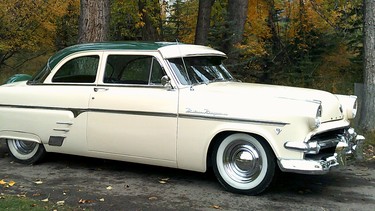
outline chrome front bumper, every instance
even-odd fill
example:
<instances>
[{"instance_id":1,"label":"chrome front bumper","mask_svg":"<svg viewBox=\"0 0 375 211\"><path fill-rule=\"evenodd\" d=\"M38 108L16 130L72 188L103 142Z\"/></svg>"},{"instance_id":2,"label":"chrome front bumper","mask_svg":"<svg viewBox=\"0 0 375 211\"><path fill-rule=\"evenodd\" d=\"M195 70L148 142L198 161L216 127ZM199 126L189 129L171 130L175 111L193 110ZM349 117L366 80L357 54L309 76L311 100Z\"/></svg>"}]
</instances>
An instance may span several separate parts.
<instances>
[{"instance_id":1,"label":"chrome front bumper","mask_svg":"<svg viewBox=\"0 0 375 211\"><path fill-rule=\"evenodd\" d=\"M357 135L353 128L345 130L344 134L337 135L336 141L337 142L335 153L332 155L319 160L304 158L306 159L279 159L278 164L281 170L285 172L291 172L305 174L325 174L333 167L346 164L346 157L349 155L353 155L357 156L362 150L362 145L365 139L362 135ZM286 148L296 150L300 150L306 153L310 153L315 151L319 152L320 148L319 143L315 144L307 143L302 143L287 142L285 145ZM325 139L322 143L326 144L327 142ZM330 143L334 140L329 140Z\"/></svg>"}]
</instances>

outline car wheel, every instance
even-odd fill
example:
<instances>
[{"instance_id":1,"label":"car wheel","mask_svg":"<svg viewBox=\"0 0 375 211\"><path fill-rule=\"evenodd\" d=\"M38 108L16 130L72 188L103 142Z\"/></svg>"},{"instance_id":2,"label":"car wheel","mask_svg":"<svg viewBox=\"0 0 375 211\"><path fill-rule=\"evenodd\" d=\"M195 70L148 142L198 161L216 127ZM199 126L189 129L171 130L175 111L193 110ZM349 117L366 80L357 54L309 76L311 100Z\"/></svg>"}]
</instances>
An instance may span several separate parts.
<instances>
[{"instance_id":1,"label":"car wheel","mask_svg":"<svg viewBox=\"0 0 375 211\"><path fill-rule=\"evenodd\" d=\"M250 135L241 133L237 133L228 136L219 142L214 148L212 156L213 166L214 173L221 184L228 190L232 192L253 195L263 192L271 183L275 173L276 162L275 161L275 157L272 150L267 143Z\"/></svg>"},{"instance_id":2,"label":"car wheel","mask_svg":"<svg viewBox=\"0 0 375 211\"><path fill-rule=\"evenodd\" d=\"M29 141L25 141L14 139L8 139L7 141L7 145L11 155L17 162L25 164L31 164L35 163L39 161L43 158L46 153L45 149L43 145L35 142Z\"/></svg>"}]
</instances>

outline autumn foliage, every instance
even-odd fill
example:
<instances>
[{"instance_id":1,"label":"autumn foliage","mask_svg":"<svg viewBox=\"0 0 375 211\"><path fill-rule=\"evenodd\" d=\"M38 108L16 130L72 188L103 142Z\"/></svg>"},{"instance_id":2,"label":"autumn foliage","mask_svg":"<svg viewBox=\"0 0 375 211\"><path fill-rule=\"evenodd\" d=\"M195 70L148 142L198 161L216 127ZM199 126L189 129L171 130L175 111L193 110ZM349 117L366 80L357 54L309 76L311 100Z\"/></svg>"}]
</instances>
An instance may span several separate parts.
<instances>
[{"instance_id":1,"label":"autumn foliage","mask_svg":"<svg viewBox=\"0 0 375 211\"><path fill-rule=\"evenodd\" d=\"M343 0L330 1L320 0L248 0L247 18L245 23L241 41L232 46L236 51L235 58L227 64L238 79L245 81L258 82L319 88L336 92L352 92L353 82L360 82L362 77L361 57L362 15L362 1L358 0L349 1ZM36 64L41 55L48 54L65 47L77 43L78 37L79 0L2 0L0 4L0 71L7 71L11 74L23 72L31 73L36 71ZM168 1L159 0L152 1L112 0L110 11L110 40L178 41L188 43L193 43L195 39L199 0L176 0L173 4ZM230 27L233 21L228 18L228 0L215 0L211 8L210 26L208 30L207 44L221 50L227 49L224 45L233 34Z\"/></svg>"}]
</instances>

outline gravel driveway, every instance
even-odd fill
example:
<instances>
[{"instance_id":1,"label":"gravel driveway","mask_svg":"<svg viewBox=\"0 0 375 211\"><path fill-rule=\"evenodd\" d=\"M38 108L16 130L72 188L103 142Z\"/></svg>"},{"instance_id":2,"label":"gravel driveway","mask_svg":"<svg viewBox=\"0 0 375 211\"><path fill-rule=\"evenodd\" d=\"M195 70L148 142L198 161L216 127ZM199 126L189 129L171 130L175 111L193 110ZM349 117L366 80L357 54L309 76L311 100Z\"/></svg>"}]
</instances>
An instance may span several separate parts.
<instances>
[{"instance_id":1,"label":"gravel driveway","mask_svg":"<svg viewBox=\"0 0 375 211\"><path fill-rule=\"evenodd\" d=\"M375 211L375 161L370 162L353 164L343 168L338 168L326 175L314 176L282 173L274 187L264 194L259 196L249 196L234 194L225 191L216 180L212 173L199 173L166 168L120 162L58 154L50 154L43 163L36 165L24 165L13 162L8 155L5 143L0 140L0 180L17 182L12 186L0 185L0 193L26 196L38 200L46 200L55 203L63 201L64 203L73 207L97 210L232 210L370 210Z\"/></svg>"}]
</instances>

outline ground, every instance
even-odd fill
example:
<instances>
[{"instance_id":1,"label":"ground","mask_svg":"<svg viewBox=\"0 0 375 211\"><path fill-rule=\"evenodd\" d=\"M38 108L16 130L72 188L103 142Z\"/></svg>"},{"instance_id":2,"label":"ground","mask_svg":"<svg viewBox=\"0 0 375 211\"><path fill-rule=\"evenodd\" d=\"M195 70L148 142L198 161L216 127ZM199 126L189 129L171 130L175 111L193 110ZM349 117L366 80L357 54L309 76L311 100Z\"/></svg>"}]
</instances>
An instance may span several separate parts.
<instances>
[{"instance_id":1,"label":"ground","mask_svg":"<svg viewBox=\"0 0 375 211\"><path fill-rule=\"evenodd\" d=\"M62 202L76 209L105 210L240 210L367 210L374 211L375 202L375 161L353 163L348 166L335 169L328 174L316 176L282 173L273 187L265 193L259 196L249 196L230 193L224 190L211 173L201 173L158 167L67 155L51 154L41 163L37 165L24 165L13 162L8 153L4 142L0 140L0 181L2 180L7 183L0 186L0 193L13 195L26 196L36 200L42 200L54 203ZM13 180L15 184L10 183Z\"/></svg>"}]
</instances>

